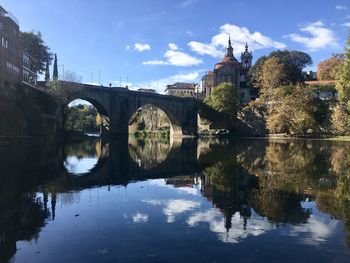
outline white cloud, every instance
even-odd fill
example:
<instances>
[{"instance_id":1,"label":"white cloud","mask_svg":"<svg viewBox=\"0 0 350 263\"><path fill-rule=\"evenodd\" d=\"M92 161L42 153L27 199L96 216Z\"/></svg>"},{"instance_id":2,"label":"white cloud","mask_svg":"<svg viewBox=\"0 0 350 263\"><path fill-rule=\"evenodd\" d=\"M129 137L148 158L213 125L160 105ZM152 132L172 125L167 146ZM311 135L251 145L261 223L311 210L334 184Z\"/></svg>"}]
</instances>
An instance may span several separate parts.
<instances>
[{"instance_id":1,"label":"white cloud","mask_svg":"<svg viewBox=\"0 0 350 263\"><path fill-rule=\"evenodd\" d=\"M191 36L193 36L194 35L189 29L186 33Z\"/></svg>"},{"instance_id":2,"label":"white cloud","mask_svg":"<svg viewBox=\"0 0 350 263\"><path fill-rule=\"evenodd\" d=\"M188 66L197 65L203 63L202 60L195 57L189 55L180 51L170 50L168 50L164 55L170 65L181 66Z\"/></svg>"},{"instance_id":3,"label":"white cloud","mask_svg":"<svg viewBox=\"0 0 350 263\"><path fill-rule=\"evenodd\" d=\"M282 49L286 48L286 44L276 41L275 41L259 32L250 32L248 28L244 27L240 27L236 25L232 24L225 24L220 27L220 32L214 36L212 38L210 43L205 43L194 41L189 42L188 44L191 50L201 55L205 54L214 57L218 58L224 55L223 49L227 47L228 40L228 36L231 35L231 40L234 51L236 55L243 51L246 42L247 42L251 51L266 48L273 48Z\"/></svg>"},{"instance_id":4,"label":"white cloud","mask_svg":"<svg viewBox=\"0 0 350 263\"><path fill-rule=\"evenodd\" d=\"M176 215L183 213L187 211L190 211L200 206L200 203L198 202L193 201L189 200L175 199L177 200L171 200L167 202L166 206L163 210L164 213L167 217L167 222L169 223L173 223L175 220Z\"/></svg>"},{"instance_id":5,"label":"white cloud","mask_svg":"<svg viewBox=\"0 0 350 263\"><path fill-rule=\"evenodd\" d=\"M136 43L134 45L134 49L140 52L147 51L145 50L150 50L151 48L152 47L148 44Z\"/></svg>"},{"instance_id":6,"label":"white cloud","mask_svg":"<svg viewBox=\"0 0 350 263\"><path fill-rule=\"evenodd\" d=\"M195 3L201 1L199 0L186 0L182 2L181 5L182 7L186 7L190 5L195 4Z\"/></svg>"},{"instance_id":7,"label":"white cloud","mask_svg":"<svg viewBox=\"0 0 350 263\"><path fill-rule=\"evenodd\" d=\"M179 50L179 49L176 44L172 43L169 43L168 46L170 50L174 50L175 51Z\"/></svg>"},{"instance_id":8,"label":"white cloud","mask_svg":"<svg viewBox=\"0 0 350 263\"><path fill-rule=\"evenodd\" d=\"M190 73L181 74L177 74L169 77L169 79L173 82L188 82L186 81L192 82L196 80L199 76L199 73L197 72L188 72Z\"/></svg>"},{"instance_id":9,"label":"white cloud","mask_svg":"<svg viewBox=\"0 0 350 263\"><path fill-rule=\"evenodd\" d=\"M308 33L310 37L303 36L295 33L284 36L289 38L293 41L304 45L311 51L315 51L329 47L338 47L337 40L336 42L336 37L333 31L329 29L324 27L324 23L321 21L316 21L316 22L308 24L300 28L300 31Z\"/></svg>"},{"instance_id":10,"label":"white cloud","mask_svg":"<svg viewBox=\"0 0 350 263\"><path fill-rule=\"evenodd\" d=\"M144 61L143 64L148 65L165 65L184 66L182 67L197 65L203 63L203 61L202 60L187 54L179 50L179 49L176 44L172 43L169 43L169 48L164 55L164 56L166 60L156 60Z\"/></svg>"},{"instance_id":11,"label":"white cloud","mask_svg":"<svg viewBox=\"0 0 350 263\"><path fill-rule=\"evenodd\" d=\"M150 61L145 61L141 64L148 65L167 65L168 63L164 61L160 60L148 60Z\"/></svg>"},{"instance_id":12,"label":"white cloud","mask_svg":"<svg viewBox=\"0 0 350 263\"><path fill-rule=\"evenodd\" d=\"M193 51L201 55L208 55L214 57L222 57L224 54L224 52L220 50L219 50L214 46L210 44L205 44L200 42L192 41L188 43L188 44L192 51Z\"/></svg>"},{"instance_id":13,"label":"white cloud","mask_svg":"<svg viewBox=\"0 0 350 263\"><path fill-rule=\"evenodd\" d=\"M336 8L338 10L346 10L349 9L345 6L340 5L336 5L335 9Z\"/></svg>"},{"instance_id":14,"label":"white cloud","mask_svg":"<svg viewBox=\"0 0 350 263\"><path fill-rule=\"evenodd\" d=\"M127 45L125 49L128 50L130 50L130 45Z\"/></svg>"},{"instance_id":15,"label":"white cloud","mask_svg":"<svg viewBox=\"0 0 350 263\"><path fill-rule=\"evenodd\" d=\"M148 215L146 214L138 213L131 218L133 218L133 222L138 223L144 223L148 221Z\"/></svg>"},{"instance_id":16,"label":"white cloud","mask_svg":"<svg viewBox=\"0 0 350 263\"><path fill-rule=\"evenodd\" d=\"M346 23L341 24L341 26L348 27L350 27L350 22L346 22Z\"/></svg>"}]
</instances>

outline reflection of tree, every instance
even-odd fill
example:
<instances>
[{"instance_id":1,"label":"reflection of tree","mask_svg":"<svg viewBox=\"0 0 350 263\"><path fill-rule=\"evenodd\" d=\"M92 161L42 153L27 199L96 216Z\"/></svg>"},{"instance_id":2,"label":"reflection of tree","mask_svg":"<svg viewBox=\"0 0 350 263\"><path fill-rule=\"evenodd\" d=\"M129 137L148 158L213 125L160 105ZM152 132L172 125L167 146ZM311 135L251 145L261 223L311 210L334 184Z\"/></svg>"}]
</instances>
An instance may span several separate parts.
<instances>
[{"instance_id":1,"label":"reflection of tree","mask_svg":"<svg viewBox=\"0 0 350 263\"><path fill-rule=\"evenodd\" d=\"M171 149L171 145L169 139L165 138L161 139L150 138L142 139L129 138L129 153L133 160L141 166L147 169L158 166L161 163L166 159Z\"/></svg>"},{"instance_id":2,"label":"reflection of tree","mask_svg":"<svg viewBox=\"0 0 350 263\"><path fill-rule=\"evenodd\" d=\"M322 211L330 214L335 217L343 220L347 232L349 233L347 239L350 246L350 143L329 142L325 141L320 142L314 141L295 140L289 141L270 142L265 151L259 151L254 147L241 152L238 156L238 162L250 173L256 175L259 179L259 189L254 189L251 193L250 198L251 206L261 215L265 216L273 222L303 223L307 221L311 211L306 210L301 207L301 203L307 195L316 200L317 207Z\"/></svg>"},{"instance_id":3,"label":"reflection of tree","mask_svg":"<svg viewBox=\"0 0 350 263\"><path fill-rule=\"evenodd\" d=\"M261 189L252 191L251 204L254 207L255 211L261 215L267 217L271 221L275 223L306 223L310 215L310 211L302 209L301 202L303 200L303 196L295 193L286 191L266 188L259 188Z\"/></svg>"},{"instance_id":4,"label":"reflection of tree","mask_svg":"<svg viewBox=\"0 0 350 263\"><path fill-rule=\"evenodd\" d=\"M204 174L201 192L208 200L212 201L215 207L219 208L224 215L225 219L225 226L228 231L231 227L231 218L237 211L244 219L244 223L243 227L245 228L247 221L251 214L250 207L247 201L247 190L253 186L254 186L254 181L252 177L241 170L234 161L221 161L203 171Z\"/></svg>"},{"instance_id":5,"label":"reflection of tree","mask_svg":"<svg viewBox=\"0 0 350 263\"><path fill-rule=\"evenodd\" d=\"M43 202L39 199L35 193L27 193L20 198L5 206L0 207L0 262L7 262L15 253L17 249L15 244L19 240L25 240L29 241L38 238L38 234L43 226L45 225L45 220L50 214L46 211L45 211Z\"/></svg>"},{"instance_id":6,"label":"reflection of tree","mask_svg":"<svg viewBox=\"0 0 350 263\"><path fill-rule=\"evenodd\" d=\"M327 190L317 194L316 199L318 209L324 212L328 213L337 218L343 221L346 233L346 238L348 246L350 247L350 171L343 172L340 168L341 173L337 173L337 177L336 188ZM350 163L345 163L344 166L346 166Z\"/></svg>"},{"instance_id":7,"label":"reflection of tree","mask_svg":"<svg viewBox=\"0 0 350 263\"><path fill-rule=\"evenodd\" d=\"M94 157L99 158L100 156L102 147L101 146L101 140L99 139L89 139L91 140L86 140L76 143L74 143L66 144L64 148L65 152L67 156L74 156L78 158L76 159L80 159L88 157Z\"/></svg>"},{"instance_id":8,"label":"reflection of tree","mask_svg":"<svg viewBox=\"0 0 350 263\"><path fill-rule=\"evenodd\" d=\"M301 223L306 222L310 215L310 211L305 210L300 206L305 194L310 190L314 191L324 188L325 182L329 181L331 177L328 172L329 162L327 162L327 152L326 148L321 148L315 143L310 143L306 141L285 141L281 142L271 142L266 148L265 153L256 153L254 158L250 151L239 154L239 162L251 173L255 174L259 179L259 189L252 191L250 199L253 206L259 214L265 216L270 220L277 223L285 222L290 223ZM329 184L325 184L328 188Z\"/></svg>"},{"instance_id":9,"label":"reflection of tree","mask_svg":"<svg viewBox=\"0 0 350 263\"><path fill-rule=\"evenodd\" d=\"M291 141L293 142L279 143L271 143L266 150L266 162L267 164L265 176L272 175L271 183L276 185L276 188L283 189L289 191L293 189L297 192L301 192L305 189L310 188L316 189L323 186L319 184L321 178L328 179L329 175L328 171L329 163L327 160L327 152L316 144L309 143L305 141Z\"/></svg>"}]
</instances>

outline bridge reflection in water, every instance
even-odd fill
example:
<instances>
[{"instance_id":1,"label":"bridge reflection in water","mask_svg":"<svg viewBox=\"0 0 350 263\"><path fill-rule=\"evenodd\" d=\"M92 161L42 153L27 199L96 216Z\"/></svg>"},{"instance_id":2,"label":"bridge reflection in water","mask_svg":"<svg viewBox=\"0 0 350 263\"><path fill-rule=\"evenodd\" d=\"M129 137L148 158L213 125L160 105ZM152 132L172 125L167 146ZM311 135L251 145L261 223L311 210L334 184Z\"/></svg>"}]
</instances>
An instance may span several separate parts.
<instances>
[{"instance_id":1,"label":"bridge reflection in water","mask_svg":"<svg viewBox=\"0 0 350 263\"><path fill-rule=\"evenodd\" d=\"M52 240L40 235L53 222L76 233L83 250L93 249L83 242L79 233L88 233L96 237L96 244L105 241L99 240L100 230L91 227L92 222L106 220L101 223L111 227L110 216L124 227L117 228L125 244L122 250L116 248L118 257L108 250L94 250L125 262L128 253L134 253L135 261L146 256L141 250L130 252L135 244L139 247L149 233L147 228L137 228L142 238L136 234L130 224L148 223L152 232L157 225L159 238L170 238L187 245L182 247L184 253L179 255L165 245L158 245L159 251L154 247L148 249L169 255L180 261L193 250L213 243L218 246L213 249L229 257L230 253L215 242L238 244L242 247L252 241L249 237L261 240L260 249L266 253L270 250L263 244L278 245L283 250L288 249L297 251L290 259L303 255L307 260L320 246L327 248L321 253L324 263L337 257L338 262L346 262L350 254L344 243L349 244L350 222L349 196L350 174L350 143L321 141L215 140L158 140L154 139L140 140L130 138L128 143L101 139L32 146L1 147L0 208L0 262L30 257L36 262L45 262L38 255L26 253L31 249L22 240L37 240L39 244ZM80 218L78 213L74 215L81 224L75 225L76 231L62 223L72 221L71 207L86 215ZM258 257L254 251L236 254L236 258L243 259L248 253L253 262ZM215 254L203 251L203 255L194 255L199 258L214 260ZM102 234L108 236L108 242L113 245L119 237L108 235L112 228ZM170 231L169 224L184 228L185 236L178 236L179 228ZM208 241L190 242L197 234ZM107 192L119 192L110 201ZM64 256L66 260L74 258L73 251ZM273 257L278 258L281 252L276 248ZM149 221L152 216L156 226ZM54 256L52 262L60 262ZM99 260L92 255L90 260ZM130 237L123 236L127 232ZM161 218L165 216L165 223Z\"/></svg>"}]
</instances>

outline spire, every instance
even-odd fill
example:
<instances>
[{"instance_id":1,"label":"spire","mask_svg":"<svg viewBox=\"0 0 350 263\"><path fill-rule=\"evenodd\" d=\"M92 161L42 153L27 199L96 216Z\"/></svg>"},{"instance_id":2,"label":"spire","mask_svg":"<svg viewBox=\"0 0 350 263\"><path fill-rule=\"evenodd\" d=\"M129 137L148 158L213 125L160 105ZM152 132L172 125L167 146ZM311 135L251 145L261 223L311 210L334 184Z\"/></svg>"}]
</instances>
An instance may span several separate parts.
<instances>
[{"instance_id":1,"label":"spire","mask_svg":"<svg viewBox=\"0 0 350 263\"><path fill-rule=\"evenodd\" d=\"M229 35L228 46L226 56L231 57L233 57L233 48L232 48L230 36Z\"/></svg>"},{"instance_id":2,"label":"spire","mask_svg":"<svg viewBox=\"0 0 350 263\"><path fill-rule=\"evenodd\" d=\"M55 54L54 64L53 73L53 80L58 80L58 71L57 58L57 54Z\"/></svg>"},{"instance_id":3,"label":"spire","mask_svg":"<svg viewBox=\"0 0 350 263\"><path fill-rule=\"evenodd\" d=\"M245 52L248 52L248 46L247 41L245 47Z\"/></svg>"}]
</instances>

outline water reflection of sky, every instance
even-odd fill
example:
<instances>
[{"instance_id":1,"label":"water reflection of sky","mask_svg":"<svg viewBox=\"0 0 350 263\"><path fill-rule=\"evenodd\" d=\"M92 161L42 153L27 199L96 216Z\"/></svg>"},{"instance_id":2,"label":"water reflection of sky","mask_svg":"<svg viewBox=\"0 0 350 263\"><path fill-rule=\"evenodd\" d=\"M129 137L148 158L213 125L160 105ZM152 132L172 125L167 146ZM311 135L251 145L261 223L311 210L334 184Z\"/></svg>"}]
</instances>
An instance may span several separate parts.
<instances>
[{"instance_id":1,"label":"water reflection of sky","mask_svg":"<svg viewBox=\"0 0 350 263\"><path fill-rule=\"evenodd\" d=\"M259 215L253 210L246 224L238 212L234 213L231 220L232 226L228 231L225 227L224 216L220 209L213 207L212 203L199 192L198 185L191 187L174 187L161 180L151 180L129 184L126 188L118 186L93 188L69 194L68 203L66 194L58 194L56 206L56 217L54 221L49 221L35 242L22 241L17 243L17 251L14 262L210 262L272 262L307 262L317 257L319 262L329 262L334 259L338 262L346 262L348 255L344 242L344 236L341 223L318 211L313 202L302 203L302 207L312 209L312 214L305 224L276 224ZM52 205L52 199L47 203Z\"/></svg>"},{"instance_id":2,"label":"water reflection of sky","mask_svg":"<svg viewBox=\"0 0 350 263\"><path fill-rule=\"evenodd\" d=\"M68 156L64 162L64 166L67 170L69 173L77 175L86 173L92 170L96 165L98 161L98 157L82 157L72 156Z\"/></svg>"}]
</instances>

